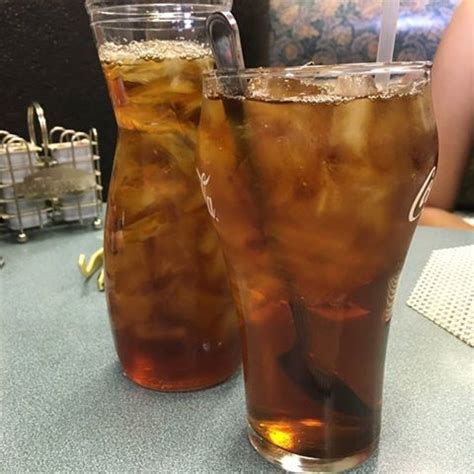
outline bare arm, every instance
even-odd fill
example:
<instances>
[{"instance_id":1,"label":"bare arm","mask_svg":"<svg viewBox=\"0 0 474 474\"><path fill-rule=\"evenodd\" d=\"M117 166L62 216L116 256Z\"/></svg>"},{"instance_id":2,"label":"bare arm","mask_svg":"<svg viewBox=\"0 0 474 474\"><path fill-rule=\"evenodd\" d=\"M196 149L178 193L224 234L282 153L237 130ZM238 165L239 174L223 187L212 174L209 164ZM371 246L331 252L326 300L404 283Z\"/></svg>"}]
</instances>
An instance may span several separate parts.
<instances>
[{"instance_id":1,"label":"bare arm","mask_svg":"<svg viewBox=\"0 0 474 474\"><path fill-rule=\"evenodd\" d=\"M459 6L455 12L452 20L446 31L437 53L433 69L433 99L439 134L439 160L438 175L429 202L433 206L447 210L453 208L472 143L472 134L474 130L474 88L473 84L474 74L474 0L465 0Z\"/></svg>"},{"instance_id":2,"label":"bare arm","mask_svg":"<svg viewBox=\"0 0 474 474\"><path fill-rule=\"evenodd\" d=\"M429 199L427 208L419 223L429 225L443 225L443 219L449 215L445 211L453 209L471 147L474 126L474 0L464 0L455 11L452 20L445 33L435 58L433 70L433 96L434 108L438 126L439 140L439 156L438 171L433 190ZM449 218L445 224L449 227L455 220Z\"/></svg>"}]
</instances>

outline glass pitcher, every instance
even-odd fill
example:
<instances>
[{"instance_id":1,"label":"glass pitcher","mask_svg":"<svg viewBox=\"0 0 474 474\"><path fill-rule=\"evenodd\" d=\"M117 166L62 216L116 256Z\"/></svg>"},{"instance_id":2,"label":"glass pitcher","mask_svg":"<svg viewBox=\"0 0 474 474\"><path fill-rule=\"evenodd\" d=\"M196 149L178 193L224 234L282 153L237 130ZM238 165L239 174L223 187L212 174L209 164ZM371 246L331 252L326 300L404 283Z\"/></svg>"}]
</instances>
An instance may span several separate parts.
<instances>
[{"instance_id":1,"label":"glass pitcher","mask_svg":"<svg viewBox=\"0 0 474 474\"><path fill-rule=\"evenodd\" d=\"M108 200L105 237L106 292L111 323L117 352L125 373L133 382L148 388L166 391L194 390L220 383L234 373L240 362L238 331L223 258L201 189L195 163L195 147L202 100L202 72L213 67L211 52L207 44L205 26L207 16L215 10L230 10L232 1L226 0L187 0L183 2L89 0L86 4L119 129L117 146Z\"/></svg>"}]
</instances>

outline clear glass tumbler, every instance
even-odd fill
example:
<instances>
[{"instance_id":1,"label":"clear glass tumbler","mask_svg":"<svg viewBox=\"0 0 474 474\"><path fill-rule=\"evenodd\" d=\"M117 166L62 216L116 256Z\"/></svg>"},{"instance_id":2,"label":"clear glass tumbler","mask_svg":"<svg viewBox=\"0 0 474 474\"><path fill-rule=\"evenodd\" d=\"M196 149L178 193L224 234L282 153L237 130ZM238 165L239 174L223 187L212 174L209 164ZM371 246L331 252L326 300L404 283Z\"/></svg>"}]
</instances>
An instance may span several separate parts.
<instances>
[{"instance_id":1,"label":"clear glass tumbler","mask_svg":"<svg viewBox=\"0 0 474 474\"><path fill-rule=\"evenodd\" d=\"M110 316L117 352L125 373L133 381L148 388L170 391L199 389L219 383L234 373L240 362L238 330L222 254L201 191L195 163L195 148L202 101L202 72L213 67L213 63L205 32L205 20L212 11L229 9L232 3L227 0L187 0L182 2L91 0L86 3L119 129L115 159L108 200L105 236L106 291Z\"/></svg>"},{"instance_id":2,"label":"clear glass tumbler","mask_svg":"<svg viewBox=\"0 0 474 474\"><path fill-rule=\"evenodd\" d=\"M398 280L420 213L432 186L437 160L437 136L431 101L430 63L393 63L250 70L234 73L208 72L204 78L205 97L199 133L198 170L226 260L241 327L250 442L264 457L290 471L329 471L349 469L366 459L377 446L381 417L384 364L389 327ZM389 85L380 89L386 77Z\"/></svg>"}]
</instances>

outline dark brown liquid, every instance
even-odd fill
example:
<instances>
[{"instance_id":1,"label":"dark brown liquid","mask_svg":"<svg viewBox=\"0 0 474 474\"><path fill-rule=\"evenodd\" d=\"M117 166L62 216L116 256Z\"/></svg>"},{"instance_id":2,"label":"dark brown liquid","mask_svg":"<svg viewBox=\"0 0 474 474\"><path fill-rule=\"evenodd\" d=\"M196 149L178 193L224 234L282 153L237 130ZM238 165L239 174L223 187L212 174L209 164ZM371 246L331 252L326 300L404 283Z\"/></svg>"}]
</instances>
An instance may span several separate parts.
<instances>
[{"instance_id":1,"label":"dark brown liquid","mask_svg":"<svg viewBox=\"0 0 474 474\"><path fill-rule=\"evenodd\" d=\"M371 299L385 303L390 292L385 279L378 283L379 288L366 288L369 295L353 295L351 300L360 303L339 307L310 308L299 301L299 308L282 300L259 325L256 313L247 328L246 377L250 423L257 432L275 444L299 455L328 459L343 457L362 450L378 437L381 408L381 396L386 342L389 324L384 315L386 308ZM266 362L255 363L259 359ZM367 313L366 308L373 309Z\"/></svg>"},{"instance_id":2,"label":"dark brown liquid","mask_svg":"<svg viewBox=\"0 0 474 474\"><path fill-rule=\"evenodd\" d=\"M429 88L417 94L386 99L359 99L344 103L265 102L254 99L241 101L208 99L204 104L200 130L199 169L211 177L206 192L220 221L215 222L226 259L241 325L247 402L250 424L265 440L293 453L328 460L353 455L375 444L379 433L385 353L392 307L399 275L416 223L409 221L411 206L436 161L436 131L430 110ZM278 93L291 93L289 83L268 93L278 99Z\"/></svg>"},{"instance_id":3,"label":"dark brown liquid","mask_svg":"<svg viewBox=\"0 0 474 474\"><path fill-rule=\"evenodd\" d=\"M127 57L125 62L107 62L103 65L119 127L119 136L108 202L105 245L106 285L110 317L117 351L126 375L141 386L161 390L192 390L217 384L233 374L240 362L238 331L222 253L202 196L199 179L195 167L196 130L201 108L201 71L212 63L209 57L190 59L142 60ZM176 49L187 45L176 42Z\"/></svg>"}]
</instances>

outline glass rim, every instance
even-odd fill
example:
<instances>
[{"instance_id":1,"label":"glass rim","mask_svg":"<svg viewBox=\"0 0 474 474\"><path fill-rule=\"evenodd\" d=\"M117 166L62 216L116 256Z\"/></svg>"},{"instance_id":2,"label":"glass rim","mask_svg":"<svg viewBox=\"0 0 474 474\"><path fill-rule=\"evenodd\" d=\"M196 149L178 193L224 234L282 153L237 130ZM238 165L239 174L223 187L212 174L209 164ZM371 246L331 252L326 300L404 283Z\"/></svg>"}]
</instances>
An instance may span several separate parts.
<instances>
[{"instance_id":1,"label":"glass rim","mask_svg":"<svg viewBox=\"0 0 474 474\"><path fill-rule=\"evenodd\" d=\"M120 29L140 30L145 28L149 30L151 25L159 23L170 25L185 21L198 22L206 19L212 13L218 11L230 11L234 0L186 0L180 1L158 0L86 0L85 6L90 18L90 26L97 27L110 28L110 25L118 24L123 25ZM128 26L133 24L142 24L136 27ZM157 29L167 29L163 27Z\"/></svg>"},{"instance_id":2,"label":"glass rim","mask_svg":"<svg viewBox=\"0 0 474 474\"><path fill-rule=\"evenodd\" d=\"M174 26L178 23L193 22L192 28L205 28L206 17L202 16L178 14L167 14L159 17L141 16L126 18L125 17L96 20L91 22L92 25L100 25L101 28L105 30L119 30L136 31L143 30L145 23L147 31L164 31ZM195 24L200 22L203 24Z\"/></svg>"},{"instance_id":3,"label":"glass rim","mask_svg":"<svg viewBox=\"0 0 474 474\"><path fill-rule=\"evenodd\" d=\"M233 0L185 0L181 1L159 0L86 0L85 5L86 9L91 16L99 14L110 15L143 15L145 9L154 9L147 12L148 14L160 13L160 10L171 12L174 7L178 14L180 10L200 12L216 11L216 7L230 10L233 5ZM135 12L131 11L135 8Z\"/></svg>"},{"instance_id":4,"label":"glass rim","mask_svg":"<svg viewBox=\"0 0 474 474\"><path fill-rule=\"evenodd\" d=\"M432 66L432 61L407 61L403 62L392 62L352 63L333 65L307 65L288 67L254 68L247 68L239 70L217 69L204 72L203 77L205 81L216 80L222 78L251 79L264 77L287 78L296 78L333 79L341 76L354 75L380 75L378 74L402 75L417 72L421 72L430 73Z\"/></svg>"}]
</instances>

